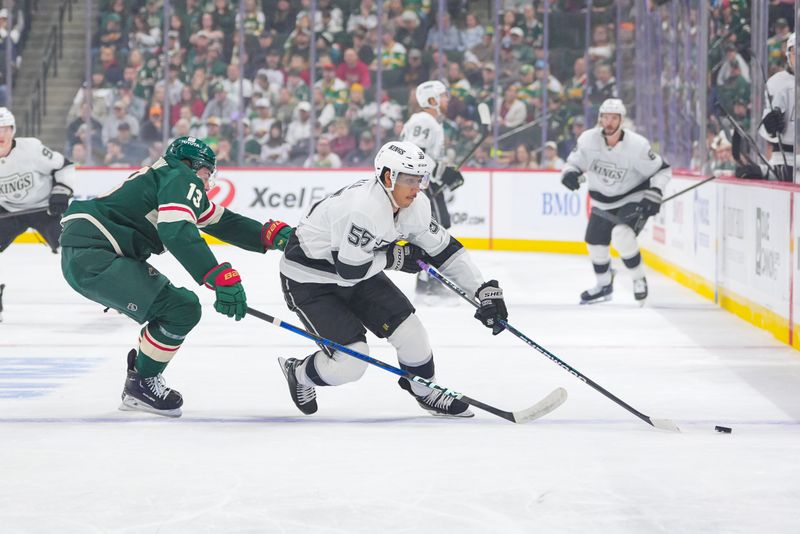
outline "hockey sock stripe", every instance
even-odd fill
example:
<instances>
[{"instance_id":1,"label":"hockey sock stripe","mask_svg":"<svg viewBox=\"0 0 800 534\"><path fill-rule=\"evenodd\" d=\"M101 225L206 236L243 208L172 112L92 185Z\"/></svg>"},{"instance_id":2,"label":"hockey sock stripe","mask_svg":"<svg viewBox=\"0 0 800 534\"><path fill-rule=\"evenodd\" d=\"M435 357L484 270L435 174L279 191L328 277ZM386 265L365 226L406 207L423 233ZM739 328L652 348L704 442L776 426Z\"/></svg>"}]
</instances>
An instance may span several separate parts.
<instances>
[{"instance_id":1,"label":"hockey sock stripe","mask_svg":"<svg viewBox=\"0 0 800 534\"><path fill-rule=\"evenodd\" d=\"M139 349L145 355L156 361L166 363L170 361L174 356L176 351L180 348L180 344L174 345L169 345L158 341L150 331L148 326L143 328Z\"/></svg>"},{"instance_id":2,"label":"hockey sock stripe","mask_svg":"<svg viewBox=\"0 0 800 534\"><path fill-rule=\"evenodd\" d=\"M594 272L597 274L607 273L610 267L610 262L609 262L601 264L595 263L591 264L593 265Z\"/></svg>"},{"instance_id":3,"label":"hockey sock stripe","mask_svg":"<svg viewBox=\"0 0 800 534\"><path fill-rule=\"evenodd\" d=\"M329 385L322 379L317 370L314 364L316 357L321 353L317 352L307 357L303 365L297 369L303 372L303 367L307 377L317 386L327 386Z\"/></svg>"},{"instance_id":4,"label":"hockey sock stripe","mask_svg":"<svg viewBox=\"0 0 800 534\"><path fill-rule=\"evenodd\" d=\"M627 268L632 269L638 267L641 263L641 255L638 251L635 255L629 258L623 258L623 262Z\"/></svg>"}]
</instances>

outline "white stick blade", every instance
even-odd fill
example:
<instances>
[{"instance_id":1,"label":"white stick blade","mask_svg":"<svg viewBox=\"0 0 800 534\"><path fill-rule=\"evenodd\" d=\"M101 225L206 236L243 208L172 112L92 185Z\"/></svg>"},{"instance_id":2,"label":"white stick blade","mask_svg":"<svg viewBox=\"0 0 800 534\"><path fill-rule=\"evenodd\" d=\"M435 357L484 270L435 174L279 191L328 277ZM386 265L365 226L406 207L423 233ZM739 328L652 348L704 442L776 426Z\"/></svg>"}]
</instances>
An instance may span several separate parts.
<instances>
[{"instance_id":1,"label":"white stick blade","mask_svg":"<svg viewBox=\"0 0 800 534\"><path fill-rule=\"evenodd\" d=\"M557 408L567 400L567 391L563 388L559 387L554 390L544 398L532 406L524 410L518 411L513 413L514 419L516 423L525 423L542 417L548 414Z\"/></svg>"},{"instance_id":2,"label":"white stick blade","mask_svg":"<svg viewBox=\"0 0 800 534\"><path fill-rule=\"evenodd\" d=\"M654 427L663 430L674 432L681 432L679 428L673 421L666 419L660 419L650 418L650 421Z\"/></svg>"},{"instance_id":3,"label":"white stick blade","mask_svg":"<svg viewBox=\"0 0 800 534\"><path fill-rule=\"evenodd\" d=\"M477 110L479 115L480 123L483 125L489 125L491 122L491 114L488 105L484 103L479 103Z\"/></svg>"}]
</instances>

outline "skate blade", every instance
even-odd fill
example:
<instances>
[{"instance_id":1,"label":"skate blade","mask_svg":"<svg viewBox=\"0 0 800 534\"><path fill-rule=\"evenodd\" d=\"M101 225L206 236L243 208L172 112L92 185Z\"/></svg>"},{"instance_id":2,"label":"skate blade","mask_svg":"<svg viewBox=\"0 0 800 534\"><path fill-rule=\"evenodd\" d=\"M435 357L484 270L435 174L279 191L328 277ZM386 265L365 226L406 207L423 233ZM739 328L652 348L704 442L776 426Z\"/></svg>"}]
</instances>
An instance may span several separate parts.
<instances>
[{"instance_id":1,"label":"skate blade","mask_svg":"<svg viewBox=\"0 0 800 534\"><path fill-rule=\"evenodd\" d=\"M589 305L598 304L603 302L607 302L612 300L612 295L608 295L597 299L589 300L582 300L580 301L580 305Z\"/></svg>"},{"instance_id":2,"label":"skate blade","mask_svg":"<svg viewBox=\"0 0 800 534\"><path fill-rule=\"evenodd\" d=\"M447 414L439 412L423 407L423 409L432 415L438 418L453 418L451 419L469 418L474 417L475 414L470 410L468 409L463 412L459 414Z\"/></svg>"},{"instance_id":3,"label":"skate blade","mask_svg":"<svg viewBox=\"0 0 800 534\"><path fill-rule=\"evenodd\" d=\"M181 416L182 412L181 408L177 408L172 410L158 410L146 404L142 403L130 395L125 395L118 409L121 411L137 411L144 412L166 417L177 418Z\"/></svg>"},{"instance_id":4,"label":"skate blade","mask_svg":"<svg viewBox=\"0 0 800 534\"><path fill-rule=\"evenodd\" d=\"M647 300L646 297L642 299L636 299L636 303L640 308L645 306L646 300Z\"/></svg>"}]
</instances>

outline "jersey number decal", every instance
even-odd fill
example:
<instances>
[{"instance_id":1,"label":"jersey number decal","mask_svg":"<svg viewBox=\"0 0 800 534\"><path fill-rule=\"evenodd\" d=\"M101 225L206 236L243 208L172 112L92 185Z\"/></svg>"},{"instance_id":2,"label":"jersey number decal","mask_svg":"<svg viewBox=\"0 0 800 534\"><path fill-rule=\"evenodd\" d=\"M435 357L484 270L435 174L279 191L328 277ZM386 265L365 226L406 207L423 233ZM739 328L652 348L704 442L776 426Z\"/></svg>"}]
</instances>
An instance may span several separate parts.
<instances>
[{"instance_id":1,"label":"jersey number decal","mask_svg":"<svg viewBox=\"0 0 800 534\"><path fill-rule=\"evenodd\" d=\"M365 247L376 237L369 232L369 231L354 224L352 224L347 236L349 242L355 246Z\"/></svg>"},{"instance_id":2,"label":"jersey number decal","mask_svg":"<svg viewBox=\"0 0 800 534\"><path fill-rule=\"evenodd\" d=\"M42 155L47 158L50 159L54 158L53 157L53 154L51 150L50 150L46 147L42 147Z\"/></svg>"},{"instance_id":3,"label":"jersey number decal","mask_svg":"<svg viewBox=\"0 0 800 534\"><path fill-rule=\"evenodd\" d=\"M430 128L426 128L423 130L421 126L415 126L413 131L413 135L414 137L418 137L422 134L424 134L424 138L428 138L430 132Z\"/></svg>"},{"instance_id":4,"label":"jersey number decal","mask_svg":"<svg viewBox=\"0 0 800 534\"><path fill-rule=\"evenodd\" d=\"M194 183L190 183L189 191L186 197L187 199L192 201L196 208L199 208L202 197L202 190L198 189Z\"/></svg>"}]
</instances>

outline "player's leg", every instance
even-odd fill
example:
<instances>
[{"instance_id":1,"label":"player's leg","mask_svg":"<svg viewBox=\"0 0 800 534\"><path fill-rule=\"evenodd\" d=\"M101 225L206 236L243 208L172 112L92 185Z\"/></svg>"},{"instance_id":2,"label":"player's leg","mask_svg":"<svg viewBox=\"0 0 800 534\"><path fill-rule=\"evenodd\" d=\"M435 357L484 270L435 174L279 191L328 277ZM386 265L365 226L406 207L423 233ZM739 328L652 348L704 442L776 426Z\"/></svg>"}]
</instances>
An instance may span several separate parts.
<instances>
[{"instance_id":1,"label":"player's leg","mask_svg":"<svg viewBox=\"0 0 800 534\"><path fill-rule=\"evenodd\" d=\"M29 226L38 231L43 237L54 253L58 252L59 244L59 239L62 229L59 216L53 216L49 215L45 212L33 214L28 215L28 222Z\"/></svg>"},{"instance_id":2,"label":"player's leg","mask_svg":"<svg viewBox=\"0 0 800 534\"><path fill-rule=\"evenodd\" d=\"M631 225L617 225L612 232L612 240L623 262L629 271L633 280L634 298L642 304L648 295L647 283L642 263L641 255L637 241L637 236L646 221L641 220L642 215L638 209L638 204L627 204L618 211L619 218L625 221L634 221Z\"/></svg>"},{"instance_id":3,"label":"player's leg","mask_svg":"<svg viewBox=\"0 0 800 534\"><path fill-rule=\"evenodd\" d=\"M457 301L458 297L437 281L433 279L424 271L420 271L417 277L415 292L418 296L433 295L437 298L429 299L425 299L425 304L434 304L439 300L447 299L448 300ZM431 194L430 189L425 189L424 194L430 199L431 209L432 213L441 226L447 229L451 227L451 219L447 205L445 195L445 191L441 191L437 194Z\"/></svg>"},{"instance_id":4,"label":"player's leg","mask_svg":"<svg viewBox=\"0 0 800 534\"><path fill-rule=\"evenodd\" d=\"M385 338L395 347L401 368L421 377L434 380L435 376L434 359L427 332L415 312L414 308L408 299L384 273L381 273L356 285L357 290L351 302L351 307L364 325L379 338ZM469 417L473 415L467 404L443 395L438 391L401 378L398 384L413 396L424 409L436 415L450 415L464 417Z\"/></svg>"},{"instance_id":5,"label":"player's leg","mask_svg":"<svg viewBox=\"0 0 800 534\"><path fill-rule=\"evenodd\" d=\"M135 409L170 416L179 416L182 399L180 393L167 387L161 374L174 356L188 333L199 321L201 312L199 301L192 291L172 286L164 276L146 263L119 256L105 249L65 247L62 251L62 271L67 282L79 293L92 300L126 315L141 324L146 323L139 336L138 349L130 352L128 360L128 376L123 393L123 409Z\"/></svg>"},{"instance_id":6,"label":"player's leg","mask_svg":"<svg viewBox=\"0 0 800 534\"><path fill-rule=\"evenodd\" d=\"M301 284L282 276L281 281L283 292L289 309L296 313L308 331L364 354L369 354L369 348L366 342L366 330L356 315L349 309L348 300L354 289L340 287L335 284ZM317 411L316 386L335 386L358 380L364 374L368 363L325 346L303 359L279 359L282 370L287 380L293 401L303 413L311 414Z\"/></svg>"},{"instance_id":7,"label":"player's leg","mask_svg":"<svg viewBox=\"0 0 800 534\"><path fill-rule=\"evenodd\" d=\"M586 231L585 238L589 255L597 281L595 286L581 293L581 304L585 304L610 300L613 292L613 285L614 271L611 267L610 246L613 223L593 213L590 217Z\"/></svg>"},{"instance_id":8,"label":"player's leg","mask_svg":"<svg viewBox=\"0 0 800 534\"><path fill-rule=\"evenodd\" d=\"M25 219L27 216L13 216L0 219L0 252L3 252L16 238L27 230L28 225ZM7 214L6 210L0 207L0 214Z\"/></svg>"}]
</instances>

